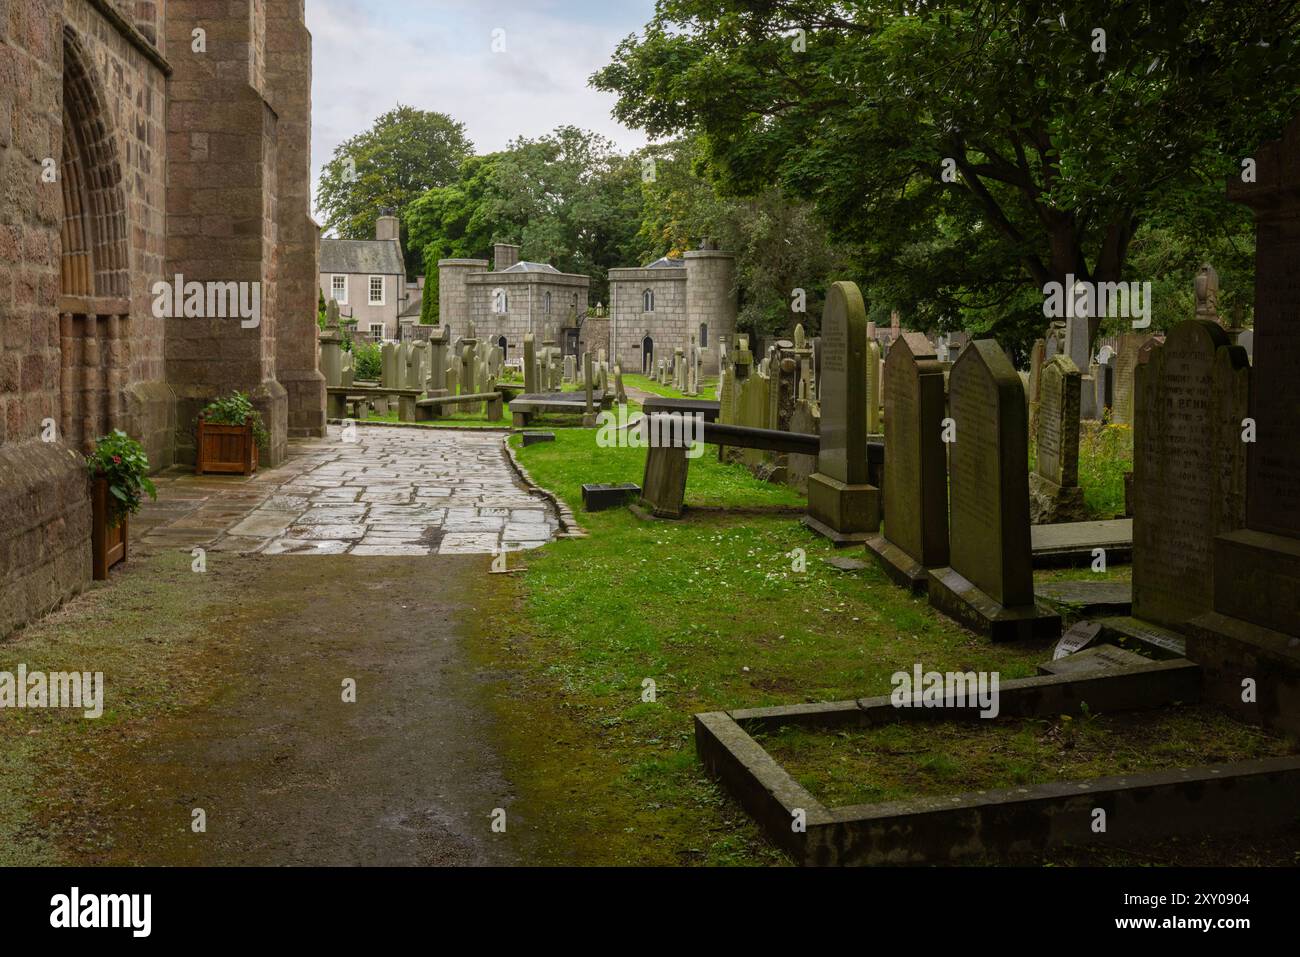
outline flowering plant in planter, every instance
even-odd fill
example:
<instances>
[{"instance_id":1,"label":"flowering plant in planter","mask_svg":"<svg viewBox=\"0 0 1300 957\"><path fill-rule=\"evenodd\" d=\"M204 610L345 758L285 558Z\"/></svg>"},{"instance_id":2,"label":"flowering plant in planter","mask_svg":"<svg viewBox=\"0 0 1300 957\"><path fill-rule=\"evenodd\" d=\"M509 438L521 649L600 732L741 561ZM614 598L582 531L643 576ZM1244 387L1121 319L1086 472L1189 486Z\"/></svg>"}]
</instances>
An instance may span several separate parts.
<instances>
[{"instance_id":1,"label":"flowering plant in planter","mask_svg":"<svg viewBox=\"0 0 1300 957\"><path fill-rule=\"evenodd\" d=\"M98 439L95 448L87 458L87 468L92 480L101 479L106 482L108 491L108 528L116 528L127 515L135 513L140 508L143 492L156 499L156 488L148 477L149 465L147 456L142 446L119 429Z\"/></svg>"},{"instance_id":2,"label":"flowering plant in planter","mask_svg":"<svg viewBox=\"0 0 1300 957\"><path fill-rule=\"evenodd\" d=\"M269 437L261 414L254 406L246 393L235 391L229 396L217 399L208 404L200 414L200 419L209 424L235 426L251 425L254 439L261 448L268 449Z\"/></svg>"}]
</instances>

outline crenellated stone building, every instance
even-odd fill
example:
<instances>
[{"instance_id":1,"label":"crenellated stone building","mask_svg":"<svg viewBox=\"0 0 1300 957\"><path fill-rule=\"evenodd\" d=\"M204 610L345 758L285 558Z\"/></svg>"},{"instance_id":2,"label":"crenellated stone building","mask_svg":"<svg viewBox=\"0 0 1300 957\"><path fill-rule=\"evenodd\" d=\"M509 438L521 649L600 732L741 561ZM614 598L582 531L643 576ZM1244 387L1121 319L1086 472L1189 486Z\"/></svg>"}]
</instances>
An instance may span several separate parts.
<instances>
[{"instance_id":1,"label":"crenellated stone building","mask_svg":"<svg viewBox=\"0 0 1300 957\"><path fill-rule=\"evenodd\" d=\"M98 436L118 427L142 442L155 468L193 460L194 416L210 399L237 389L252 393L271 434L268 466L284 458L288 436L323 433L324 383L317 366L316 299L319 229L310 217L311 38L304 25L302 0L143 0L1 0L0 5L0 513L0 636L57 605L90 579L89 491L80 455ZM257 308L229 319L213 308L213 289L242 290ZM190 316L168 309L177 277L208 290Z\"/></svg>"},{"instance_id":2,"label":"crenellated stone building","mask_svg":"<svg viewBox=\"0 0 1300 957\"><path fill-rule=\"evenodd\" d=\"M702 364L705 374L718 373L718 339L735 335L737 312L734 255L716 250L687 251L683 258L665 257L640 268L617 268L609 270L610 294L610 335L613 359L626 371L653 371L658 359L671 360L675 349L688 347L692 335L705 351Z\"/></svg>"},{"instance_id":3,"label":"crenellated stone building","mask_svg":"<svg viewBox=\"0 0 1300 957\"><path fill-rule=\"evenodd\" d=\"M467 334L469 320L473 321L477 338L482 342L501 346L506 361L522 359L524 336L531 331L539 342L553 339L563 346L566 330L576 330L587 311L590 279L584 275L563 273L548 264L519 261L519 246L496 243L491 271L487 259L445 259L439 261L439 322L450 326L453 339Z\"/></svg>"}]
</instances>

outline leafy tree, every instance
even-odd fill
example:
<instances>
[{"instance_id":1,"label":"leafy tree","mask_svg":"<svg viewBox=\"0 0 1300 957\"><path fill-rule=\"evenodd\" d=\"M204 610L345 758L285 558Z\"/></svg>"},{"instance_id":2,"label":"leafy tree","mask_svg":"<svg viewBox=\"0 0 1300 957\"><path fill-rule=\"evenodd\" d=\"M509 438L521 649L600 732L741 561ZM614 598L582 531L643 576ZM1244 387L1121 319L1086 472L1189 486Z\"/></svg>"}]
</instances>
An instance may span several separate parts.
<instances>
[{"instance_id":1,"label":"leafy tree","mask_svg":"<svg viewBox=\"0 0 1300 957\"><path fill-rule=\"evenodd\" d=\"M369 129L342 142L322 171L316 203L325 216L325 229L334 231L340 238L367 239L374 237L375 223L381 208L391 208L400 219L407 206L429 189L452 183L473 146L464 134L464 125L441 113L400 105L379 117ZM402 235L409 273L418 274L421 263L419 247L412 248Z\"/></svg>"},{"instance_id":2,"label":"leafy tree","mask_svg":"<svg viewBox=\"0 0 1300 957\"><path fill-rule=\"evenodd\" d=\"M709 240L736 255L740 329L759 335L789 335L796 323L802 323L810 336L817 333L827 282L845 275L849 267L843 252L832 245L810 204L787 197L772 187L751 198L721 197L711 183L705 146L700 138L692 137L648 148L645 155L654 160L653 175L644 185L644 205L640 235L650 259L662 255L678 255ZM802 290L806 312L795 312L796 290Z\"/></svg>"},{"instance_id":3,"label":"leafy tree","mask_svg":"<svg viewBox=\"0 0 1300 957\"><path fill-rule=\"evenodd\" d=\"M1300 102L1297 4L1272 0L1168 0L1119 4L1102 0L939 0L903 5L887 0L660 0L645 32L625 39L592 84L619 95L616 118L657 138L701 129L710 165L727 191L758 195L773 185L813 202L837 241L855 248L873 300L905 309L922 326L962 326L1023 340L1042 328L1042 286L1049 281L1145 279L1126 270L1131 246L1144 221L1166 208L1192 209L1214 232L1236 231L1238 221L1223 197L1223 183L1260 142L1275 137Z\"/></svg>"},{"instance_id":4,"label":"leafy tree","mask_svg":"<svg viewBox=\"0 0 1300 957\"><path fill-rule=\"evenodd\" d=\"M608 139L573 127L561 127L550 135L534 139L518 138L502 152L465 159L455 182L430 190L410 205L405 218L411 245L422 250L426 261L435 262L437 258L486 257L495 241L519 244L523 259L548 262L559 270L591 276L593 300L607 301L607 271L613 266L625 265L637 247L636 232L640 217L640 179L634 161L617 153Z\"/></svg>"}]
</instances>

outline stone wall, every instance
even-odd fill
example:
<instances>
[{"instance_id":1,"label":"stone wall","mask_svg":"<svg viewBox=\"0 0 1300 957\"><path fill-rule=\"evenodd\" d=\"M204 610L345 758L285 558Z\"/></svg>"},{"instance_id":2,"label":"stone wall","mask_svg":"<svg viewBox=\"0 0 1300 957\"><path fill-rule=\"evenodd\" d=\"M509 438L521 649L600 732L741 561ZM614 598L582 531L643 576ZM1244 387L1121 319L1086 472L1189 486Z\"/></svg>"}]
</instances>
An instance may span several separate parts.
<instances>
[{"instance_id":1,"label":"stone wall","mask_svg":"<svg viewBox=\"0 0 1300 957\"><path fill-rule=\"evenodd\" d=\"M325 428L325 383L318 366L317 290L320 229L311 217L311 36L305 25L303 0L269 0L266 16L267 85L268 99L278 118L277 220L279 251L277 300L280 312L276 335L276 378L287 391L289 436L322 436Z\"/></svg>"},{"instance_id":2,"label":"stone wall","mask_svg":"<svg viewBox=\"0 0 1300 957\"><path fill-rule=\"evenodd\" d=\"M648 334L653 342L653 360L671 358L674 349L689 344L687 316L687 269L679 267L650 269L642 268L619 268L609 270L611 335L614 344L611 361L620 363L625 373L640 373L643 369L643 339ZM654 311L644 312L644 293L647 289L654 293Z\"/></svg>"},{"instance_id":3,"label":"stone wall","mask_svg":"<svg viewBox=\"0 0 1300 957\"><path fill-rule=\"evenodd\" d=\"M732 254L714 250L698 250L685 252L686 271L688 275L686 316L688 335L699 335L699 326L707 324L707 333L704 344L716 343L721 336L730 337L736 333L737 303L735 284L735 260ZM716 374L718 370L718 354L715 346L706 351L703 358L703 370L705 374Z\"/></svg>"},{"instance_id":4,"label":"stone wall","mask_svg":"<svg viewBox=\"0 0 1300 957\"><path fill-rule=\"evenodd\" d=\"M469 275L487 270L488 261L477 259L446 259L438 261L439 279L439 324L451 327L453 339L464 334L470 313L466 280Z\"/></svg>"},{"instance_id":5,"label":"stone wall","mask_svg":"<svg viewBox=\"0 0 1300 957\"><path fill-rule=\"evenodd\" d=\"M531 272L501 273L492 271L467 274L465 281L468 317L473 320L478 338L495 344L501 336L506 336L508 348L504 357L509 360L522 358L523 338L529 331L533 332L538 343L557 337L560 328L571 324L574 309L579 315L587 310L589 277L568 274ZM494 291L499 288L506 292L508 309L504 314L497 313L493 306ZM453 325L453 338L466 335L467 325ZM550 312L546 311L545 298L549 292L551 299Z\"/></svg>"},{"instance_id":6,"label":"stone wall","mask_svg":"<svg viewBox=\"0 0 1300 957\"><path fill-rule=\"evenodd\" d=\"M155 469L186 459L198 406L237 387L254 393L273 438L267 465L283 457L288 431L318 433L324 418L323 382L315 368L316 228L309 218L310 38L302 23L302 0L234 0L227 4L180 0L165 5L147 0L0 0L0 509L0 637L78 591L89 578L89 493L79 449L99 434L118 427L142 442ZM241 330L238 320L164 319L154 314L154 285L182 272L188 280L261 282L261 324ZM192 51L191 32L198 25L207 30L207 53Z\"/></svg>"}]
</instances>

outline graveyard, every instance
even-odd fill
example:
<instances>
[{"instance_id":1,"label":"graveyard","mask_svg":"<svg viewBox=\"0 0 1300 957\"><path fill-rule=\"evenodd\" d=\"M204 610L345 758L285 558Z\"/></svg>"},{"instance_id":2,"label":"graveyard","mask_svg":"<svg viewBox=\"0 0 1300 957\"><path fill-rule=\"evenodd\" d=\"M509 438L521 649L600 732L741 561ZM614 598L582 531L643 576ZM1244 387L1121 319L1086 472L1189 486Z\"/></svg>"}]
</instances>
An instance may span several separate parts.
<instances>
[{"instance_id":1,"label":"graveyard","mask_svg":"<svg viewBox=\"0 0 1300 957\"><path fill-rule=\"evenodd\" d=\"M0 868L148 868L779 867L953 868L1006 868L1040 910L1061 870L1102 868L1137 891L1184 869L1300 866L1300 318L1300 20L1265 4L1177 3L1177 24L1146 8L925 5L643 3L620 43L590 11L515 9L490 54L431 46L458 84L418 92L345 55L354 23L324 2L211 5L15 0L0 22L0 625ZM572 65L536 51L549 18L580 35ZM466 12L409 15L413 36L460 37ZM353 10L367 30L411 54L401 16Z\"/></svg>"}]
</instances>

